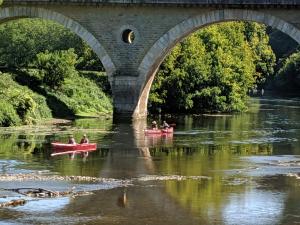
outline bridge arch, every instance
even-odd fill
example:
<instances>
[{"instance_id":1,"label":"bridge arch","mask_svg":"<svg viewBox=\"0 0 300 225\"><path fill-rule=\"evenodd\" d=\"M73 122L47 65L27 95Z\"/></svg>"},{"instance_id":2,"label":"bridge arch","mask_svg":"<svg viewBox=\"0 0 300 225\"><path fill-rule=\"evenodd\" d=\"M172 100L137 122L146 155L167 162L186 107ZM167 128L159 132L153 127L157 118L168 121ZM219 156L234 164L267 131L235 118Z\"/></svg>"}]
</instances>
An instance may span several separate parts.
<instances>
[{"instance_id":1,"label":"bridge arch","mask_svg":"<svg viewBox=\"0 0 300 225\"><path fill-rule=\"evenodd\" d=\"M156 73L164 59L174 46L189 35L199 29L209 25L222 22L237 21L250 21L265 24L279 30L288 35L300 44L300 30L291 24L275 16L257 11L242 9L225 9L221 10L216 10L189 18L178 24L172 28L157 40L144 57L138 68L139 76L140 94L138 102L133 115L146 115L147 111L147 105L150 89Z\"/></svg>"},{"instance_id":2,"label":"bridge arch","mask_svg":"<svg viewBox=\"0 0 300 225\"><path fill-rule=\"evenodd\" d=\"M103 65L105 69L108 76L110 82L111 82L113 73L116 71L115 65L106 51L99 41L95 38L96 37L92 34L80 24L74 20L61 14L54 11L41 8L33 7L4 7L0 9L0 22L12 20L20 18L39 18L53 21L58 23L65 27L73 32L85 41L89 45L99 58Z\"/></svg>"}]
</instances>

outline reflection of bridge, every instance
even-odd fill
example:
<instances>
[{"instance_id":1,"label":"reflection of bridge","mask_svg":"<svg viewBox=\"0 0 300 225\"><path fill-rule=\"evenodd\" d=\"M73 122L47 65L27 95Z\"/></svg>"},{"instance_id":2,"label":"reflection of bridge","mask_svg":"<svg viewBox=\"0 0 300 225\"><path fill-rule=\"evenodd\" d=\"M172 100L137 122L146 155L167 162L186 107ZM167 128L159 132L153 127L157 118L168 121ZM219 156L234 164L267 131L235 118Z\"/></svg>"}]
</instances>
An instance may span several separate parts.
<instances>
[{"instance_id":1,"label":"reflection of bridge","mask_svg":"<svg viewBox=\"0 0 300 225\"><path fill-rule=\"evenodd\" d=\"M188 208L183 207L176 198L172 197L166 190L165 184L156 181L154 186L153 182L133 180L137 178L149 175L156 175L158 172L155 164L150 154L148 144L149 139L145 135L143 130L146 126L146 120L136 120L131 124L118 123L116 131L113 135L109 153L103 161L103 165L99 171L99 177L126 179L130 180L135 184L125 188L123 187L99 191L95 194L69 203L63 210L65 214L73 214L80 219L81 215L94 216L95 220L90 223L101 224L144 224L145 222L150 225L159 224L171 225L176 224L187 224L191 225L195 224L207 224L193 215ZM77 215L76 211L80 211L80 216ZM153 147L155 144L149 144ZM101 213L101 217L97 216Z\"/></svg>"},{"instance_id":2,"label":"reflection of bridge","mask_svg":"<svg viewBox=\"0 0 300 225\"><path fill-rule=\"evenodd\" d=\"M126 188L122 187L109 190L96 191L96 195L92 195L72 201L55 216L75 215L76 221L87 215L93 219L89 223L102 224L152 224L164 224L168 225L175 224L233 224L239 221L242 225L250 219L254 223L267 220L274 224L281 219L286 220L282 210L289 205L283 201L290 198L282 193L275 196L268 190L257 190L253 187L247 188L242 184L229 187L222 179L232 181L231 178L218 174L217 170L226 170L230 167L219 167L220 161L234 162L231 157L215 157L215 160L210 160L203 155L195 161L188 161L182 160L183 164L177 163L184 158L173 158L172 163L168 160L156 161L151 157L148 146L148 139L141 130L146 126L145 121L135 120L131 126L127 124L119 124L112 138L109 155L103 160L103 164L99 172L99 177L129 179L135 184ZM188 163L203 165L204 161L219 166L206 168L213 170L211 183L203 180L196 183L191 182L183 183L177 182L143 181L134 178L164 174L161 165L165 163L169 175L178 173L183 175ZM254 215L259 206L262 210L260 215L268 215L261 218ZM207 172L193 166L193 172L207 174ZM279 187L275 183L274 188L277 192ZM173 168L172 166L178 166L178 170ZM220 196L215 198L210 196Z\"/></svg>"},{"instance_id":3,"label":"reflection of bridge","mask_svg":"<svg viewBox=\"0 0 300 225\"><path fill-rule=\"evenodd\" d=\"M157 69L170 50L185 37L192 33L196 30L214 23L236 20L254 21L271 26L287 34L300 44L300 2L296 0L243 0L239 1L227 0L140 0L133 1L129 0L88 0L60 1L46 0L42 1L30 0L5 0L0 13L0 21L5 21L27 17L37 17L58 22L78 35L89 44L99 57L103 64L109 77L113 92L115 112L123 115L138 116L146 115L147 103L149 91Z\"/></svg>"}]
</instances>

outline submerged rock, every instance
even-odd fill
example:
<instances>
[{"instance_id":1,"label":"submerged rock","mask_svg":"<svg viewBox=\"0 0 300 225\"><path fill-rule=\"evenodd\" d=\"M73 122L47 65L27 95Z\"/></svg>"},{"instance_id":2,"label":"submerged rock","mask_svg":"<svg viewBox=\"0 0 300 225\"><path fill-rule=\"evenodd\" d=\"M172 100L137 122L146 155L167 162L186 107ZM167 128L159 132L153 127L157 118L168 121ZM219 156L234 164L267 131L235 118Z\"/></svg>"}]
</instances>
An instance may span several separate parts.
<instances>
[{"instance_id":1,"label":"submerged rock","mask_svg":"<svg viewBox=\"0 0 300 225\"><path fill-rule=\"evenodd\" d=\"M1 203L0 204L0 208L5 207L14 207L18 206L23 205L27 202L25 199L15 199L17 200L12 200L7 202Z\"/></svg>"}]
</instances>

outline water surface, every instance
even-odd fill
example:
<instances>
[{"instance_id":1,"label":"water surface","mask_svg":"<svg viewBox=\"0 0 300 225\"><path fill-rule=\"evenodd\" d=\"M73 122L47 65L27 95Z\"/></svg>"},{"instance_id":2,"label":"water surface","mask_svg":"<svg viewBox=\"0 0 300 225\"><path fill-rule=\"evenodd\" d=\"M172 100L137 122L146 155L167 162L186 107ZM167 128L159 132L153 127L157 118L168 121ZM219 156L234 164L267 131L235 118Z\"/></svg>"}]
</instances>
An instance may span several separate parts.
<instances>
[{"instance_id":1,"label":"water surface","mask_svg":"<svg viewBox=\"0 0 300 225\"><path fill-rule=\"evenodd\" d=\"M0 224L127 224L134 225L147 224L151 225L198 224L300 224L300 192L300 99L287 99L255 98L250 101L250 112L238 114L201 115L154 118L159 121L165 119L171 123L176 123L175 134L166 136L145 136L143 130L147 125L147 121L137 121L132 124L115 124L109 119L91 119L77 120L68 124L59 124L18 128L0 128L0 203L13 199L25 197L3 189L27 187L37 187L59 191L71 190L80 191L90 191L92 195L43 199L27 198L27 205L10 208L0 208ZM78 141L85 132L91 141L98 144L97 151L89 153L88 157L78 154L73 157L66 155L51 157L50 143L55 140L65 142L71 132ZM67 176L81 176L94 177L96 181L69 180ZM46 179L28 179L35 175ZM16 175L21 176L20 180L13 179Z\"/></svg>"}]
</instances>

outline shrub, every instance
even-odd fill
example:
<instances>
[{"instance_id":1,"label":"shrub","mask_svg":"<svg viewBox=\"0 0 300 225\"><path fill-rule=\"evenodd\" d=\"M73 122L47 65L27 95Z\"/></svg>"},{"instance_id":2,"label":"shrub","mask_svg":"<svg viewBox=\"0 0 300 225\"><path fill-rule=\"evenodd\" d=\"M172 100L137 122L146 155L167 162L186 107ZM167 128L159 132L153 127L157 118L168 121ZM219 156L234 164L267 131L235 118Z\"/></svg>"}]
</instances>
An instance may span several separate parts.
<instances>
[{"instance_id":1,"label":"shrub","mask_svg":"<svg viewBox=\"0 0 300 225\"><path fill-rule=\"evenodd\" d=\"M26 87L20 85L15 82L9 74L0 74L1 77L0 82L0 97L2 104L1 108L2 110L2 118L9 118L7 119L2 119L1 125L4 126L17 125L21 121L26 124L30 124L38 120L44 118L48 118L52 117L51 112L46 103L45 98L36 94Z\"/></svg>"},{"instance_id":2,"label":"shrub","mask_svg":"<svg viewBox=\"0 0 300 225\"><path fill-rule=\"evenodd\" d=\"M74 49L70 49L66 51L45 52L37 54L37 60L33 63L40 71L40 76L42 79L42 84L46 85L52 89L56 89L62 86L65 79L70 76L77 73L75 69L75 65L77 60L77 56L74 52Z\"/></svg>"},{"instance_id":3,"label":"shrub","mask_svg":"<svg viewBox=\"0 0 300 225\"><path fill-rule=\"evenodd\" d=\"M6 102L7 101L0 100L0 126L4 126L5 127L19 125L21 121L15 110L12 105Z\"/></svg>"},{"instance_id":4,"label":"shrub","mask_svg":"<svg viewBox=\"0 0 300 225\"><path fill-rule=\"evenodd\" d=\"M109 95L112 95L111 87L109 81L108 82L108 77L105 72L93 71L79 71L79 73L81 76L89 79L98 85L103 91L105 93Z\"/></svg>"},{"instance_id":5,"label":"shrub","mask_svg":"<svg viewBox=\"0 0 300 225\"><path fill-rule=\"evenodd\" d=\"M94 83L90 80L77 75L76 75L71 78L67 78L62 86L59 90L53 90L49 89L48 93L55 97L62 102L75 114L79 116L97 116L105 114L109 114L112 113L112 103L109 97L106 96L101 89Z\"/></svg>"}]
</instances>

